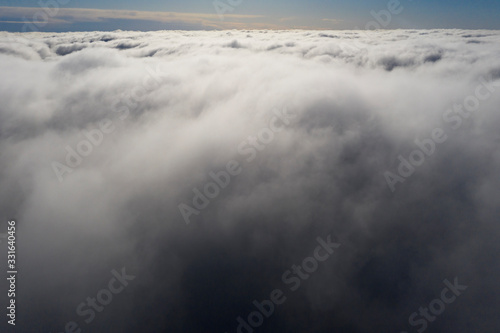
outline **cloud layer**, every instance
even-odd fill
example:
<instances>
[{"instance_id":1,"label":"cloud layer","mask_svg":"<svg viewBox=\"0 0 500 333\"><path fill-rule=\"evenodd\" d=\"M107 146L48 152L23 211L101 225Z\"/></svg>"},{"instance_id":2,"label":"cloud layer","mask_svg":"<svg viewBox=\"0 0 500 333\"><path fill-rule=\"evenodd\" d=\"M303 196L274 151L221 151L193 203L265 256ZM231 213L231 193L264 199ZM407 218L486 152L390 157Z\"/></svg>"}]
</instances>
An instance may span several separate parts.
<instances>
[{"instance_id":1,"label":"cloud layer","mask_svg":"<svg viewBox=\"0 0 500 333\"><path fill-rule=\"evenodd\" d=\"M213 13L193 13L107 9L69 8L60 8L55 1L56 6L42 7L0 7L0 23L11 24L4 26L15 32L54 31L93 31L97 25L103 30L114 30L125 25L131 29L148 30L181 29L186 30L203 30L248 28L253 29L270 29L285 28L285 26L274 23L272 19L263 15L247 15L234 13L234 7L224 7L220 9L213 8Z\"/></svg>"},{"instance_id":2,"label":"cloud layer","mask_svg":"<svg viewBox=\"0 0 500 333\"><path fill-rule=\"evenodd\" d=\"M500 32L494 31L434 30L354 31L246 31L191 32L181 31L0 34L0 210L3 220L18 220L19 306L18 330L25 331L62 332L67 322L75 321L84 332L237 332L238 317L246 318L255 308L252 302L267 299L275 288L283 290L287 299L255 332L416 332L423 324L409 326L408 317L439 296L445 279L467 285L468 289L426 328L430 332L498 332L499 217L500 125ZM89 297L94 297L123 266L136 278L89 323L74 310ZM329 237L341 246L292 292L281 275L313 254L318 239ZM407 178L398 173L402 157L407 161L417 147L415 140L429 140L438 128L446 137ZM193 200L220 171L227 171L228 161L236 161L240 169L205 206L196 208ZM178 207L183 203L197 211L187 224ZM404 178L390 191L385 172Z\"/></svg>"}]
</instances>

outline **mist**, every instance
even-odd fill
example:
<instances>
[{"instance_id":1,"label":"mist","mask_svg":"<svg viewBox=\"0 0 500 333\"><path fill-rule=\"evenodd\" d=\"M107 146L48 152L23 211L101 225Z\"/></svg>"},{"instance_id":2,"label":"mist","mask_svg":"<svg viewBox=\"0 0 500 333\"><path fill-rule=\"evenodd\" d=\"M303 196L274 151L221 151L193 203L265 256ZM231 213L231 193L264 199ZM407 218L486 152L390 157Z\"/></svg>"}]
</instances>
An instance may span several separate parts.
<instances>
[{"instance_id":1,"label":"mist","mask_svg":"<svg viewBox=\"0 0 500 333\"><path fill-rule=\"evenodd\" d=\"M375 31L233 30L217 31L100 32L0 34L0 211L3 221L16 220L18 274L16 332L32 332L496 332L500 326L498 298L500 173L500 32L484 30L401 30Z\"/></svg>"}]
</instances>

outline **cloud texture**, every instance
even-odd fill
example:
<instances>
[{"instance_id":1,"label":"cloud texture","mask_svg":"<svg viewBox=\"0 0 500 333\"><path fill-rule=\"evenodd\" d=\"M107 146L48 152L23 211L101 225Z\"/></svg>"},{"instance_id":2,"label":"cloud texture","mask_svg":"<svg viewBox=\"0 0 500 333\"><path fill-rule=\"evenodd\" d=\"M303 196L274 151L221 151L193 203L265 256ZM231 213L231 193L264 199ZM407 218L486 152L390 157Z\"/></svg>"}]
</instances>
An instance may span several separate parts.
<instances>
[{"instance_id":1,"label":"cloud texture","mask_svg":"<svg viewBox=\"0 0 500 333\"><path fill-rule=\"evenodd\" d=\"M245 15L221 11L221 17L216 10L212 13L190 13L147 11L104 9L72 8L22 7L0 7L0 23L17 24L12 27L18 29L13 31L29 32L38 31L92 31L96 24L104 30L113 30L124 25L135 28L158 30L172 29L197 30L234 29L244 27L256 29L275 29L284 27L272 23L262 15Z\"/></svg>"},{"instance_id":2,"label":"cloud texture","mask_svg":"<svg viewBox=\"0 0 500 333\"><path fill-rule=\"evenodd\" d=\"M251 31L203 32L167 31L150 33L130 32L0 34L0 210L3 222L14 217L18 223L19 303L18 327L20 332L62 332L66 323L74 320L84 332L237 332L237 317L246 318L256 308L251 302L265 300L276 287L284 291L287 299L255 332L415 332L424 325L409 326L408 317L440 296L444 279L467 285L467 290L425 329L429 332L497 332L500 328L498 313L500 170L500 33L496 31L433 30L357 31ZM113 271L123 268L136 277L90 324L75 312L78 305L107 286ZM293 293L281 275L313 253L318 237L327 238L342 245ZM399 155L408 160L417 140L428 140L437 127L448 140L435 144L435 151L392 191L384 173L398 175ZM192 198L234 159L241 169L206 207L196 209ZM199 211L186 223L178 207L183 203ZM280 131L266 132L278 112ZM481 94L480 106L470 106L477 91Z\"/></svg>"}]
</instances>

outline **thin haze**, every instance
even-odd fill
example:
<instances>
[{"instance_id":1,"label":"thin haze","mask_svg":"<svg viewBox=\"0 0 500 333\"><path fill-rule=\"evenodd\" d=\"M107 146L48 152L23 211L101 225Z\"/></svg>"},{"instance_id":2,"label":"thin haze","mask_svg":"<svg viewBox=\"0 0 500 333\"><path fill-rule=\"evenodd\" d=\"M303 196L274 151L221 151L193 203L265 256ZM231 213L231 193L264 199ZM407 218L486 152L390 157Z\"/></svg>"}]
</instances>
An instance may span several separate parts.
<instances>
[{"instance_id":1,"label":"thin haze","mask_svg":"<svg viewBox=\"0 0 500 333\"><path fill-rule=\"evenodd\" d=\"M46 6L44 1L30 0L21 0L17 1L1 0L0 6L0 30L23 31L22 27L25 22L44 22L45 18L35 13L45 7L60 7L56 15L50 16L48 22L37 30L46 31L137 30L201 30L226 28L259 29L263 28L276 29L302 28L311 29L364 29L367 22L374 19L372 12L379 13L391 7L398 8L397 13L384 28L426 28L499 29L500 2L496 0L400 0L370 0L356 1L324 0L299 1L271 0L216 0L157 1L87 0L49 0ZM150 12L159 13L182 13L197 16L195 21L182 17L173 18L167 16L151 18ZM82 9L93 9L91 16Z\"/></svg>"}]
</instances>

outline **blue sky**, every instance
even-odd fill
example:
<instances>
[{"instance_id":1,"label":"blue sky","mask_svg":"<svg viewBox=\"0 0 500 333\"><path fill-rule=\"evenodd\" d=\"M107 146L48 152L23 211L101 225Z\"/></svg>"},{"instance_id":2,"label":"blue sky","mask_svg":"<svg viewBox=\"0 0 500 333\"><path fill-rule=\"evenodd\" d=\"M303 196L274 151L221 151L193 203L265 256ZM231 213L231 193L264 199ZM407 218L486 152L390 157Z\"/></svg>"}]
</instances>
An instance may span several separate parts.
<instances>
[{"instance_id":1,"label":"blue sky","mask_svg":"<svg viewBox=\"0 0 500 333\"><path fill-rule=\"evenodd\" d=\"M0 30L13 31L65 31L88 30L117 30L199 29L262 28L362 29L375 27L386 28L459 28L482 29L500 29L500 0L401 0L397 6L398 0L360 0L356 1L338 0L218 0L218 11L213 0L190 0L178 1L166 0L142 1L120 0L0 0ZM391 3L397 10L397 14L392 13L390 17L381 15L378 21L372 13L387 13ZM52 10L54 4L58 7Z\"/></svg>"}]
</instances>

